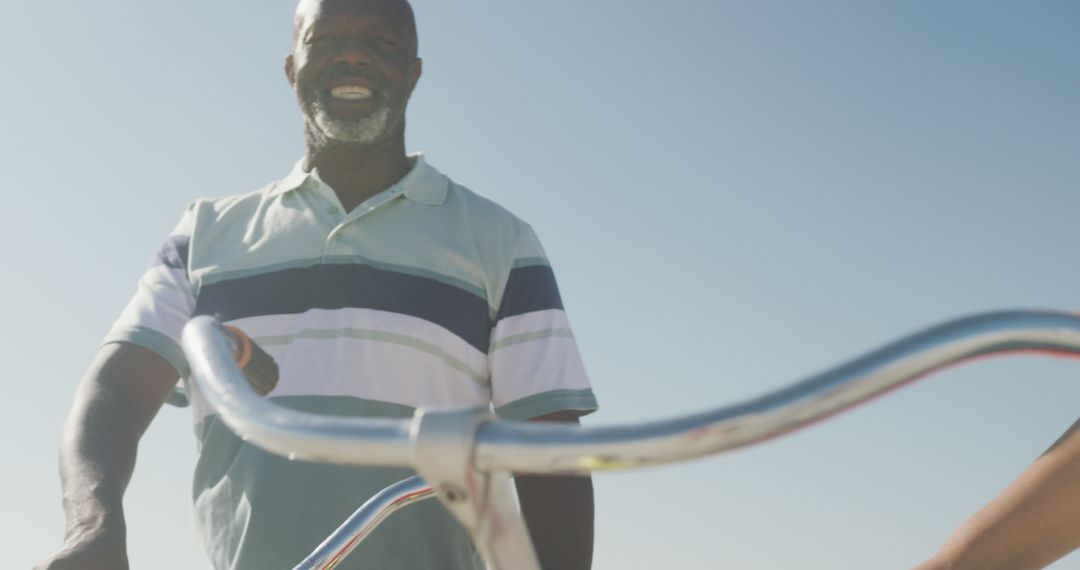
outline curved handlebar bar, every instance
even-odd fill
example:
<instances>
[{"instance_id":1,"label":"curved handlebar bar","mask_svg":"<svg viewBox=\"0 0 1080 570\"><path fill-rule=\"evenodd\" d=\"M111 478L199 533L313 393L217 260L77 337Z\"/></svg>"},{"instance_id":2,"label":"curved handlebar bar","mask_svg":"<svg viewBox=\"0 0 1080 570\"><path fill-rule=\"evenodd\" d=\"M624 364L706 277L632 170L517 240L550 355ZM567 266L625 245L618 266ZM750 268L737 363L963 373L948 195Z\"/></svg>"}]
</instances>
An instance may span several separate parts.
<instances>
[{"instance_id":1,"label":"curved handlebar bar","mask_svg":"<svg viewBox=\"0 0 1080 570\"><path fill-rule=\"evenodd\" d=\"M779 436L852 407L944 367L991 354L1030 351L1080 355L1080 317L1062 313L1030 311L1007 311L970 316L931 327L792 385L739 404L674 419L631 425L604 427L588 427L493 420L482 425L476 434L474 467L481 472L508 471L523 473L580 473L669 463L721 452ZM410 445L412 424L409 420L331 417L288 409L256 396L238 371L219 324L210 317L196 317L185 327L182 344L196 383L209 404L233 430L256 445L290 458L332 463L397 466L412 466Z\"/></svg>"}]
</instances>

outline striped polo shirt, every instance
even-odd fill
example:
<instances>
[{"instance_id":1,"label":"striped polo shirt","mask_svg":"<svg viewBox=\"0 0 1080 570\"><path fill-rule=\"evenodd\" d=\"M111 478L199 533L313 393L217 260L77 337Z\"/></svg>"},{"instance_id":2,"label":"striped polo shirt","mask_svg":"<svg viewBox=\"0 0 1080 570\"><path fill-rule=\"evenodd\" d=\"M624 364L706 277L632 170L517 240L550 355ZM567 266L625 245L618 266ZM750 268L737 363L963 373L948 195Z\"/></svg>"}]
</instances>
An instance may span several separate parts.
<instances>
[{"instance_id":1,"label":"striped polo shirt","mask_svg":"<svg viewBox=\"0 0 1080 570\"><path fill-rule=\"evenodd\" d=\"M410 475L409 470L321 465L279 458L241 441L220 422L188 379L188 367L178 343L182 327L192 316L209 314L243 329L277 360L282 378L271 396L279 404L307 411L339 415L409 417L419 405L490 405L501 418L524 420L559 411L591 412L597 408L548 261L531 227L495 203L457 184L426 163L422 155L413 155L411 171L397 183L345 213L333 190L299 163L287 177L257 192L234 197L198 200L190 205L138 284L138 291L108 335L105 342L129 342L151 349L170 361L184 380L173 403L190 400L200 450L193 485L197 525L216 568L274 568L295 565L367 498L390 483ZM373 534L341 568L420 569L482 568L464 531L435 503L399 512Z\"/></svg>"}]
</instances>

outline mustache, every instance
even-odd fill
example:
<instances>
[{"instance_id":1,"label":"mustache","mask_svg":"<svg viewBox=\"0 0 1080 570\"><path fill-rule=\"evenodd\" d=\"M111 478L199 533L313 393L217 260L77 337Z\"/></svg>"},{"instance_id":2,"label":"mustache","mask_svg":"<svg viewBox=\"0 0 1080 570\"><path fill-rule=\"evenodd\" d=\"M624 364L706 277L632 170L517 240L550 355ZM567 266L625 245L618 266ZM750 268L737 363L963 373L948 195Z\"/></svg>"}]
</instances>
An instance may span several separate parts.
<instances>
[{"instance_id":1,"label":"mustache","mask_svg":"<svg viewBox=\"0 0 1080 570\"><path fill-rule=\"evenodd\" d=\"M331 67L318 76L318 83L324 85L332 81L339 79L359 78L364 80L381 90L385 87L385 83L381 77L374 73L360 69L339 67Z\"/></svg>"}]
</instances>

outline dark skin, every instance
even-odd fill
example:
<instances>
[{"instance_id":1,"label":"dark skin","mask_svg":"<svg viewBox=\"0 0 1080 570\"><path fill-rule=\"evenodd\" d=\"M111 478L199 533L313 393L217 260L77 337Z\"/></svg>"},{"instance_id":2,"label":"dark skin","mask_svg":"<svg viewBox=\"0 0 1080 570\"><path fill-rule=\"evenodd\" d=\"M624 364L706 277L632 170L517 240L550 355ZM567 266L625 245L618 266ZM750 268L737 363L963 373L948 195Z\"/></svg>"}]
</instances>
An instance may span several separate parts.
<instances>
[{"instance_id":1,"label":"dark skin","mask_svg":"<svg viewBox=\"0 0 1080 570\"><path fill-rule=\"evenodd\" d=\"M317 168L347 211L400 180L409 170L404 141L404 110L422 72L411 9L400 0L303 0L297 10L295 51L286 59L285 72L305 115L306 169ZM35 568L39 570L126 570L128 566L122 498L134 469L138 442L177 382L175 370L163 357L143 347L121 343L104 346L81 382L62 437L60 463L66 521L65 543L58 553ZM590 477L521 476L516 478L520 502L543 568L550 570L584 570L591 567L593 536L593 497ZM388 109L386 127L362 142L333 140L310 116L313 101L322 103L328 116L340 122L362 122L382 108ZM332 97L329 91L343 86L370 90L371 97L351 100ZM577 412L563 412L541 417L533 421L577 422Z\"/></svg>"},{"instance_id":2,"label":"dark skin","mask_svg":"<svg viewBox=\"0 0 1080 570\"><path fill-rule=\"evenodd\" d=\"M128 568L125 525L122 506L123 495L134 469L138 441L171 392L176 381L175 369L159 355L141 346L119 343L103 347L81 383L64 432L61 449L61 474L67 523L64 545L54 556L38 565L36 570L124 570ZM543 568L575 570L591 568L593 537L593 495L591 479L586 477L519 476L515 479L524 516ZM561 412L533 419L537 421L577 423L577 412Z\"/></svg>"},{"instance_id":3,"label":"dark skin","mask_svg":"<svg viewBox=\"0 0 1080 570\"><path fill-rule=\"evenodd\" d=\"M594 512L592 481L590 477L556 476L535 476L517 475L515 481L521 508L542 568L547 569L585 570L591 568L593 550ZM531 421L579 423L577 412L567 411L539 417Z\"/></svg>"},{"instance_id":4,"label":"dark skin","mask_svg":"<svg viewBox=\"0 0 1080 570\"><path fill-rule=\"evenodd\" d=\"M935 555L915 570L1032 570L1044 567L1080 547L1080 421L1078 421L1049 449L1000 494L961 525Z\"/></svg>"},{"instance_id":5,"label":"dark skin","mask_svg":"<svg viewBox=\"0 0 1080 570\"><path fill-rule=\"evenodd\" d=\"M321 177L333 188L347 211L400 180L409 170L404 141L405 107L422 73L422 61L416 54L417 41L408 8L402 2L379 0L310 0L302 3L297 16L294 51L285 61L285 73L304 111L312 98L304 89L310 86L324 99L330 99L330 114L343 120L360 119L372 113L370 104L335 101L325 93L336 82L321 80L324 75L339 70L344 74L355 74L363 84L375 84L376 97L382 97L394 108L396 123L385 135L368 144L350 144L324 140L310 120L305 122L306 169L318 168Z\"/></svg>"},{"instance_id":6,"label":"dark skin","mask_svg":"<svg viewBox=\"0 0 1080 570\"><path fill-rule=\"evenodd\" d=\"M171 364L152 351L135 345L111 344L103 347L80 384L62 438L60 464L66 522L65 543L59 552L38 566L38 570L123 570L128 568L126 548L126 529L122 507L122 498L134 468L138 441L176 384L176 374Z\"/></svg>"}]
</instances>

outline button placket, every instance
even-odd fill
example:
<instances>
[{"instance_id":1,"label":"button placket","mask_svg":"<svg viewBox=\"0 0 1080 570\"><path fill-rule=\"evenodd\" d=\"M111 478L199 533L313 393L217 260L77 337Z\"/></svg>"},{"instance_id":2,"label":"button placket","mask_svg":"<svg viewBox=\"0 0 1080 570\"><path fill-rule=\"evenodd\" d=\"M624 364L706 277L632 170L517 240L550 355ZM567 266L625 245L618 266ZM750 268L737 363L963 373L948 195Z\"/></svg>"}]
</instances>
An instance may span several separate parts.
<instances>
[{"instance_id":1,"label":"button placket","mask_svg":"<svg viewBox=\"0 0 1080 570\"><path fill-rule=\"evenodd\" d=\"M334 227L329 233L324 241L324 245L322 257L325 263L327 257L334 255L337 251L335 246L342 242L344 226L340 225Z\"/></svg>"},{"instance_id":2,"label":"button placket","mask_svg":"<svg viewBox=\"0 0 1080 570\"><path fill-rule=\"evenodd\" d=\"M364 217L400 195L402 191L399 187L375 196L366 201L359 204L352 211L345 215L343 220L329 232L325 243L323 255L324 259L333 253L332 249L335 243L340 243L344 236L344 231L349 224L357 223ZM331 207L327 209L328 213L340 213L340 211Z\"/></svg>"}]
</instances>

